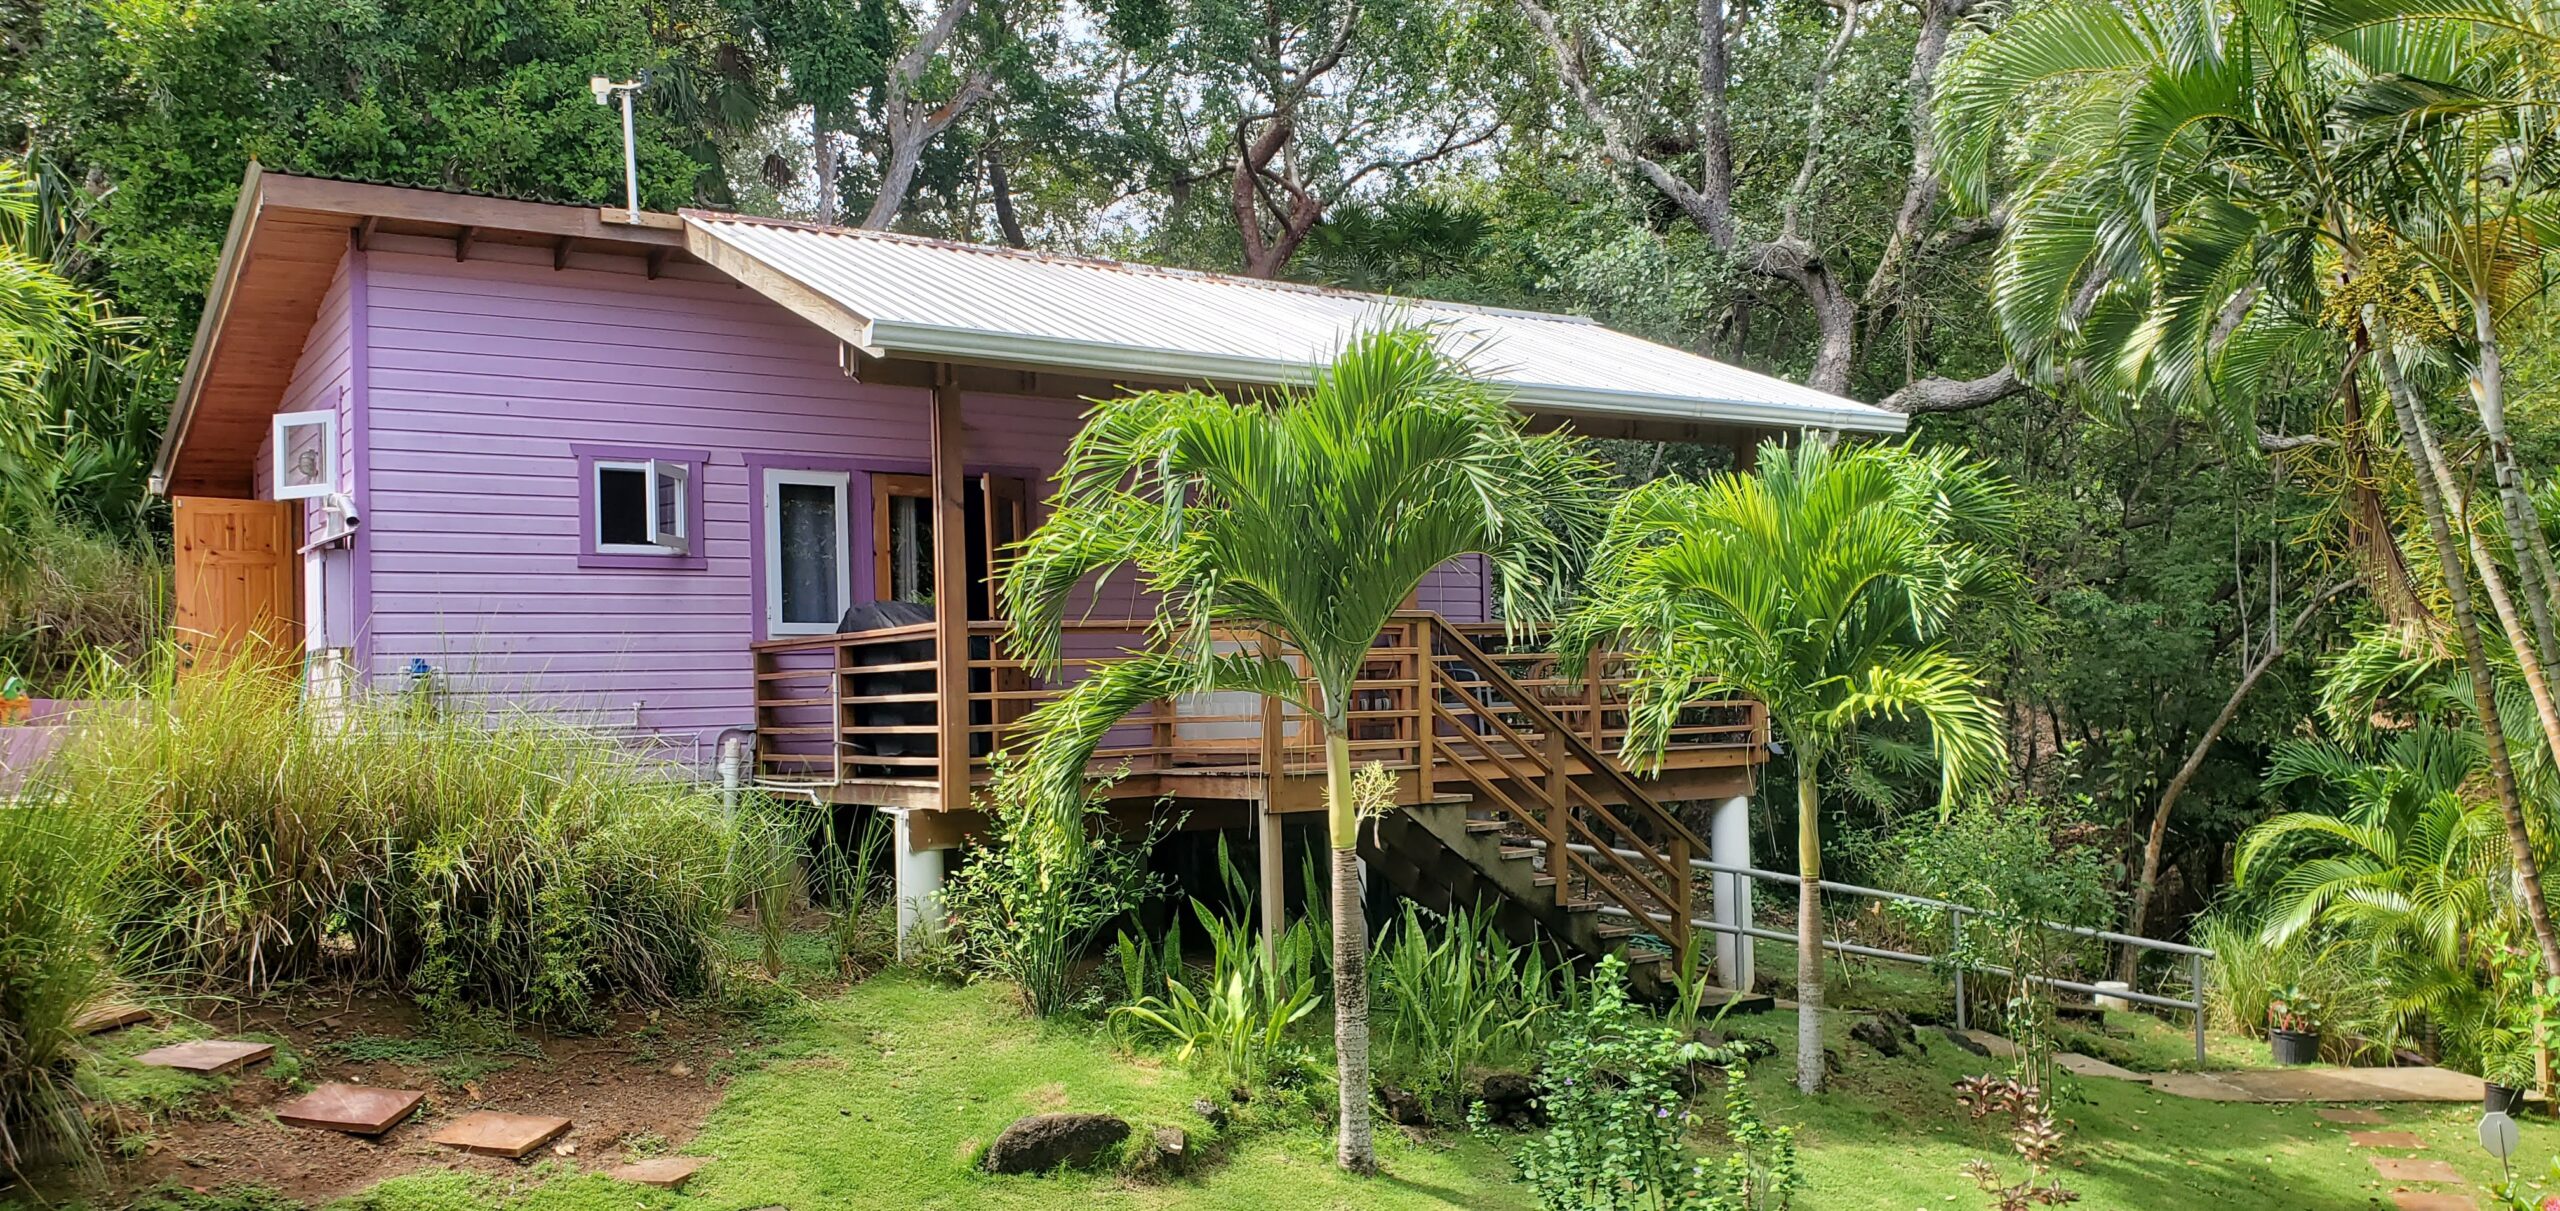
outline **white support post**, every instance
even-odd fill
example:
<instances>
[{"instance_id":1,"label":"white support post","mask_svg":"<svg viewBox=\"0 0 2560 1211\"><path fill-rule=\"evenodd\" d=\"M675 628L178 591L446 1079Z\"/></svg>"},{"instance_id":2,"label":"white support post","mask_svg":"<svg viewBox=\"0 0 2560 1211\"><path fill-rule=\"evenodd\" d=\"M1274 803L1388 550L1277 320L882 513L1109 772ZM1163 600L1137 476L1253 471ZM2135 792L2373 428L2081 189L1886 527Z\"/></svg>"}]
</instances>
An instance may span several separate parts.
<instances>
[{"instance_id":1,"label":"white support post","mask_svg":"<svg viewBox=\"0 0 2560 1211\"><path fill-rule=\"evenodd\" d=\"M1717 871L1712 881L1712 917L1721 928L1716 934L1717 974L1725 988L1748 992L1754 979L1753 939L1726 930L1751 925L1752 879L1746 875ZM1748 796L1736 796L1717 803L1710 822L1710 861L1719 867L1751 867L1749 805Z\"/></svg>"},{"instance_id":2,"label":"white support post","mask_svg":"<svg viewBox=\"0 0 2560 1211\"><path fill-rule=\"evenodd\" d=\"M943 918L941 898L945 871L944 850L919 848L914 827L914 809L892 811L898 951L901 958L909 957L917 948L938 938Z\"/></svg>"}]
</instances>

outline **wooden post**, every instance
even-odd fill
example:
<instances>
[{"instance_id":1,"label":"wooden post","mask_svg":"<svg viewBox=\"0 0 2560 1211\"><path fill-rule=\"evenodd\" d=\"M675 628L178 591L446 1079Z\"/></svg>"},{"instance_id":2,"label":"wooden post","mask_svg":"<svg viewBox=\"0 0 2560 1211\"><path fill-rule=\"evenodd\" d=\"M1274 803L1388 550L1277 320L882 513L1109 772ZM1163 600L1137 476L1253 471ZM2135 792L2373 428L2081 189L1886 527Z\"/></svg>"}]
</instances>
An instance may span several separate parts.
<instances>
[{"instance_id":1,"label":"wooden post","mask_svg":"<svg viewBox=\"0 0 2560 1211\"><path fill-rule=\"evenodd\" d=\"M1259 740L1261 783L1257 835L1259 921L1266 955L1276 957L1278 943L1285 926L1285 878L1282 821L1275 804L1285 761L1282 744L1286 718L1284 706L1279 700L1265 696L1261 701L1261 726ZM1277 639L1266 633L1258 641L1262 656L1269 660L1283 659L1283 650Z\"/></svg>"},{"instance_id":2,"label":"wooden post","mask_svg":"<svg viewBox=\"0 0 2560 1211\"><path fill-rule=\"evenodd\" d=\"M968 599L963 462L962 396L955 368L943 363L935 368L931 415L932 544L936 674L938 806L947 811L967 809L971 790Z\"/></svg>"}]
</instances>

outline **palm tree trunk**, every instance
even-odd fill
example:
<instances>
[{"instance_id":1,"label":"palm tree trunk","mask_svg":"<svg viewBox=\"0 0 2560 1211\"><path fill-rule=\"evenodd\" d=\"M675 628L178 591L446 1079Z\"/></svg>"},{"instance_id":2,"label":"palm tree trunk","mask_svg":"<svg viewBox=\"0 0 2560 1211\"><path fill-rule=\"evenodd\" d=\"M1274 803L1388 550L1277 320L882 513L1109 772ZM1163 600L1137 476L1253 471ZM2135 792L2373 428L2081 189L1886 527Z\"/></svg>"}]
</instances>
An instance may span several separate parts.
<instances>
[{"instance_id":1,"label":"palm tree trunk","mask_svg":"<svg viewBox=\"0 0 2560 1211\"><path fill-rule=\"evenodd\" d=\"M2494 683L2470 595L2469 576L2452 534L2444 499L2434 475L2414 392L2400 371L2386 331L2376 328L2371 333L2378 356L2374 359L2389 394L2405 451L2417 471L2414 478L2443 573L2448 602L2474 693L2476 711L2509 839L2513 869L2536 939L2546 978L2560 979L2560 934L2555 932L2521 802L2519 789L2496 706Z\"/></svg>"},{"instance_id":2,"label":"palm tree trunk","mask_svg":"<svg viewBox=\"0 0 2560 1211\"><path fill-rule=\"evenodd\" d=\"M1337 1061L1339 1127L1336 1162L1345 1170L1362 1173L1375 1171L1376 1161L1370 1107L1369 1044L1367 959L1369 949L1357 850L1358 817L1351 793L1351 760L1346 721L1327 721L1326 757L1333 930L1333 988ZM1342 697L1328 694L1328 705L1338 707Z\"/></svg>"},{"instance_id":3,"label":"palm tree trunk","mask_svg":"<svg viewBox=\"0 0 2560 1211\"><path fill-rule=\"evenodd\" d=\"M1818 756L1812 748L1800 746L1797 762L1798 835L1800 884L1797 939L1798 1063L1798 1089L1809 1094L1821 1092L1826 1074L1821 1022L1824 999L1824 975L1823 922L1820 895L1821 861L1817 788Z\"/></svg>"},{"instance_id":4,"label":"palm tree trunk","mask_svg":"<svg viewBox=\"0 0 2560 1211\"><path fill-rule=\"evenodd\" d=\"M2503 360L2488 299L2474 300L2475 333L2480 352L2474 402L2488 442L2491 465L2516 565L2519 587L2532 622L2536 656L2545 669L2560 661L2560 641L2555 641L2553 620L2554 594L2560 587L2553 574L2547 542L2543 538L2538 510L2525 488L2521 470L2515 462L2512 439L2507 428L2503 400Z\"/></svg>"}]
</instances>

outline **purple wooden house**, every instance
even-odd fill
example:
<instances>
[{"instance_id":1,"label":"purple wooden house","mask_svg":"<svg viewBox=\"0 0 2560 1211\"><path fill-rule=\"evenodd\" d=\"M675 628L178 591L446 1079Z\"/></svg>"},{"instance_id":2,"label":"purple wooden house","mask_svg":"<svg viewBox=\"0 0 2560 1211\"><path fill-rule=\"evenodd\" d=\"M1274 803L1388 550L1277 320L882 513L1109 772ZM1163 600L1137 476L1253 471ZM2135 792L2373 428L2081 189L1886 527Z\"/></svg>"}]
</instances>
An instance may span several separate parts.
<instances>
[{"instance_id":1,"label":"purple wooden house","mask_svg":"<svg viewBox=\"0 0 2560 1211\"><path fill-rule=\"evenodd\" d=\"M1560 316L1473 308L707 212L639 214L261 172L250 169L154 474L178 513L181 634L209 648L263 642L300 661L312 694L388 691L434 695L454 709L530 713L603 730L708 773L728 751L741 781L896 816L903 888L924 898L946 850L977 824L970 791L1021 715L1060 685L1033 679L999 644L988 571L1028 528L1086 401L1136 386L1299 382L1351 332L1392 313L1436 325L1530 414L1600 435L1736 443L1805 430L1896 433L1897 415ZM1614 760L1624 727L1609 676L1568 684L1539 650L1489 619L1481 565L1465 558L1438 571L1379 644L1358 704L1358 755L1397 770L1409 811L1380 835L1389 876L1460 896L1471 878L1599 949L1624 918L1694 912L1689 861L1706 853L1675 804L1712 801L1713 831L1734 830L1765 747L1765 725L1754 703L1698 703L1664 770L1639 780ZM1253 828L1276 882L1273 814L1318 808L1320 753L1299 721L1254 699L1163 702L1112 738L1120 798L1183 801L1197 826ZM1126 647L1143 625L1144 600L1100 593L1070 636L1067 680Z\"/></svg>"}]
</instances>

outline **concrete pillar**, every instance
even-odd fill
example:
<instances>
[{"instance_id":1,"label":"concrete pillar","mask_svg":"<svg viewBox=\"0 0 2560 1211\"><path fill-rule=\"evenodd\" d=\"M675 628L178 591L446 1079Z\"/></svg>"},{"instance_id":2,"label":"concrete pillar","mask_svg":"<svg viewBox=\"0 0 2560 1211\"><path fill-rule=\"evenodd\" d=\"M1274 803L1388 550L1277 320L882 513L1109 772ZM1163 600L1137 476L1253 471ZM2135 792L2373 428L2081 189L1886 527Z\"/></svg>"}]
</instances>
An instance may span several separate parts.
<instances>
[{"instance_id":1,"label":"concrete pillar","mask_svg":"<svg viewBox=\"0 0 2560 1211\"><path fill-rule=\"evenodd\" d=\"M944 920L941 896L945 872L945 850L919 847L913 809L892 812L898 949L901 958L907 957L919 946L938 938Z\"/></svg>"},{"instance_id":2,"label":"concrete pillar","mask_svg":"<svg viewBox=\"0 0 2560 1211\"><path fill-rule=\"evenodd\" d=\"M1752 863L1748 796L1737 796L1718 802L1712 814L1710 828L1710 861L1719 866L1750 867ZM1712 878L1712 918L1720 927L1748 926L1752 921L1752 880L1747 876L1717 871ZM1752 938L1717 931L1717 972L1722 986L1747 992L1751 987L1754 973Z\"/></svg>"}]
</instances>

